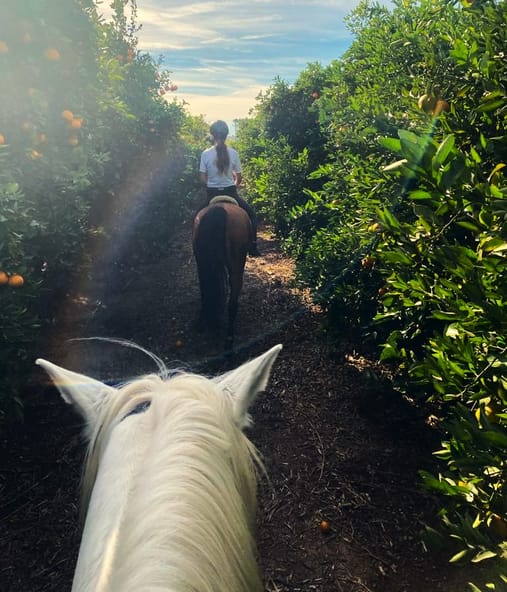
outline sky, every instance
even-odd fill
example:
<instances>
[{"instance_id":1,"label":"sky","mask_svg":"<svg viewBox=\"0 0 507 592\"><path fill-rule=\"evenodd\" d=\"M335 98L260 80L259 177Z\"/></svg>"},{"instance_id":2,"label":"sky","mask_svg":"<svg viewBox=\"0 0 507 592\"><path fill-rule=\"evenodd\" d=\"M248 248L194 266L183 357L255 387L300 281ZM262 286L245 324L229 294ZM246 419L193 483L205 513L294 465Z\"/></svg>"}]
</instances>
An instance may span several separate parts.
<instances>
[{"instance_id":1,"label":"sky","mask_svg":"<svg viewBox=\"0 0 507 592\"><path fill-rule=\"evenodd\" d=\"M352 41L343 19L358 4L358 0L223 0L219 1L173 0L137 0L137 21L142 27L138 34L139 49L163 58L163 67L171 72L171 79L179 88L169 96L169 101L174 96L187 103L187 110L194 115L202 115L209 122L222 118L231 125L235 119L247 117L259 93L266 90L278 77L290 83L294 82L308 63L317 62L326 65L343 54ZM104 0L99 8L107 18L109 0Z\"/></svg>"}]
</instances>

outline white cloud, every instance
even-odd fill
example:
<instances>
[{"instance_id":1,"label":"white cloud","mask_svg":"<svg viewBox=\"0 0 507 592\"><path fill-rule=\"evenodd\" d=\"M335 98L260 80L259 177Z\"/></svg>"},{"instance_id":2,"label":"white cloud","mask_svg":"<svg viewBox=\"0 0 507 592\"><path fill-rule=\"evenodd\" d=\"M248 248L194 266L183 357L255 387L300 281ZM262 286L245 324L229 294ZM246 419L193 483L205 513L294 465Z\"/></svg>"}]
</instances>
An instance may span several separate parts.
<instances>
[{"instance_id":1,"label":"white cloud","mask_svg":"<svg viewBox=\"0 0 507 592\"><path fill-rule=\"evenodd\" d=\"M255 98L261 91L265 91L267 87L253 85L243 87L239 90L231 93L225 93L220 95L206 96L205 94L187 93L177 93L178 99L186 102L188 111L194 115L202 115L208 123L220 119L225 120L232 130L234 120L246 117L255 104Z\"/></svg>"},{"instance_id":2,"label":"white cloud","mask_svg":"<svg viewBox=\"0 0 507 592\"><path fill-rule=\"evenodd\" d=\"M330 39L340 34L342 18L351 9L351 5L344 2L330 0L298 1L230 0L222 2L182 2L169 8L164 0L138 0L138 21L144 25L139 36L144 47L166 47L187 49L218 40L236 47L247 41L253 41L284 36L307 42L313 37L317 40L324 38Z\"/></svg>"},{"instance_id":3,"label":"white cloud","mask_svg":"<svg viewBox=\"0 0 507 592\"><path fill-rule=\"evenodd\" d=\"M260 90L267 88L278 77L292 82L309 62L328 63L339 56L350 40L343 19L360 0L225 0L217 1L179 0L137 0L137 20L142 27L138 34L140 49L164 57L164 66L171 71L171 77L180 89L175 95L187 102L189 111L196 114L204 114L208 120L219 118L229 121L246 116ZM102 9L108 15L108 8L109 0L103 0Z\"/></svg>"}]
</instances>

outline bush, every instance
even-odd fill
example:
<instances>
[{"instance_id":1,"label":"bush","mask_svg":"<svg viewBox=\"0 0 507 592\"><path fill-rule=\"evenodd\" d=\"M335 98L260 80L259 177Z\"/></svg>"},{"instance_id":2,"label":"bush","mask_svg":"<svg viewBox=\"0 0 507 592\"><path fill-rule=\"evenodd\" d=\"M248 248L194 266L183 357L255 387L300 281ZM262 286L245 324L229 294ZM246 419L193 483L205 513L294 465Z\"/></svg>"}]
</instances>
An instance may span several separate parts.
<instances>
[{"instance_id":1,"label":"bush","mask_svg":"<svg viewBox=\"0 0 507 592\"><path fill-rule=\"evenodd\" d=\"M0 75L3 82L0 128L0 278L15 274L23 276L23 286L0 285L0 322L5 343L1 358L3 371L0 386L0 426L20 410L18 381L24 381L32 364L32 349L42 330L50 325L72 279L88 261L84 246L106 213L117 213L130 207L139 209L138 232L149 226L153 231L152 240L166 233L179 217L189 211L188 198L197 185L194 160L198 147L186 130L205 126L201 120L189 118L181 104L165 100L166 89L171 89L169 73L150 57L137 49L134 1L117 0L113 1L114 19L108 24L99 19L92 0L29 0L22 2L7 0L0 5L0 22L9 23L0 40ZM137 204L146 203L158 206L144 209L128 200L121 186L136 175L144 184L144 191L131 196ZM127 3L132 7L133 20L129 22L123 13Z\"/></svg>"},{"instance_id":2,"label":"bush","mask_svg":"<svg viewBox=\"0 0 507 592\"><path fill-rule=\"evenodd\" d=\"M507 227L505 168L507 153L505 138L506 99L505 40L506 4L492 1L437 3L399 0L392 9L362 1L348 20L356 39L345 55L327 68L313 109L318 108L324 152L305 181L298 178L287 202L292 198L290 211L278 208L284 238L298 237L298 276L312 289L315 299L329 311L334 328L360 328L382 344L381 358L398 362L399 388L440 415L443 444L436 456L442 462L439 474L421 473L426 485L442 495L443 529L456 546L454 559L482 560L506 555L507 493L505 486L507 438L507 358L505 302ZM263 137L266 124L257 112L257 128L250 122L249 138ZM268 208L275 210L280 199L272 186ZM272 138L280 150L288 138ZM255 172L268 171L268 159ZM261 97L261 114L270 101ZM428 539L443 541L432 530ZM310 186L318 179L321 187Z\"/></svg>"}]
</instances>

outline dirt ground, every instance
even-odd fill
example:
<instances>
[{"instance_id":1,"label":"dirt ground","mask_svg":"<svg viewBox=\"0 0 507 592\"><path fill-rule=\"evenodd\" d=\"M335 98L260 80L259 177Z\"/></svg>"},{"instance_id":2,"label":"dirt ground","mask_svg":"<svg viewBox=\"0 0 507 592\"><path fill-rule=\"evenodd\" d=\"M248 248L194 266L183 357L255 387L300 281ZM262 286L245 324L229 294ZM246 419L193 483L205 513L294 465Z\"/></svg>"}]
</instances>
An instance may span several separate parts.
<instances>
[{"instance_id":1,"label":"dirt ground","mask_svg":"<svg viewBox=\"0 0 507 592\"><path fill-rule=\"evenodd\" d=\"M157 369L149 358L128 348L94 341L66 341L70 338L96 336L126 338L159 355L170 366L182 366L211 375L234 366L280 342L284 346L266 393L260 397L253 411L255 425L249 434L262 453L270 479L261 483L257 539L260 560L268 592L466 592L471 570L448 565L446 553L424 553L418 536L424 524L433 521L437 502L420 488L417 471L430 463L434 437L421 414L393 394L375 391L363 370L374 365L349 335L337 348L328 346L322 326L322 313L311 305L307 294L295 286L292 262L283 255L268 228L262 231L259 242L264 257L248 260L239 311L235 355L225 359L221 340L197 333L193 325L199 306L196 273L190 247L190 227L186 223L163 252L125 254L104 244L92 256L92 267L73 288L40 355L70 368L113 381ZM26 423L0 443L0 591L5 592L61 592L70 588L79 543L78 506L80 469L84 450L78 417L67 407L40 372L26 400ZM320 532L321 520L329 522L329 532Z\"/></svg>"}]
</instances>

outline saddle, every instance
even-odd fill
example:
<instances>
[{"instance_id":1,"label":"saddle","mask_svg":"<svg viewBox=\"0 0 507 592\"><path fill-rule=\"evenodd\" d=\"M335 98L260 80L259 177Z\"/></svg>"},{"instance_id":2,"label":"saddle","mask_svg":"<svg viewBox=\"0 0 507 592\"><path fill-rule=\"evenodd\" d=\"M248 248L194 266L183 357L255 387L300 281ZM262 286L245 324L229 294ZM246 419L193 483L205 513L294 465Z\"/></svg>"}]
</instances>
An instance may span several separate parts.
<instances>
[{"instance_id":1,"label":"saddle","mask_svg":"<svg viewBox=\"0 0 507 592\"><path fill-rule=\"evenodd\" d=\"M224 195L219 195L214 197L210 200L208 205L213 205L219 203L230 203L239 206L239 205L236 199L230 196Z\"/></svg>"}]
</instances>

